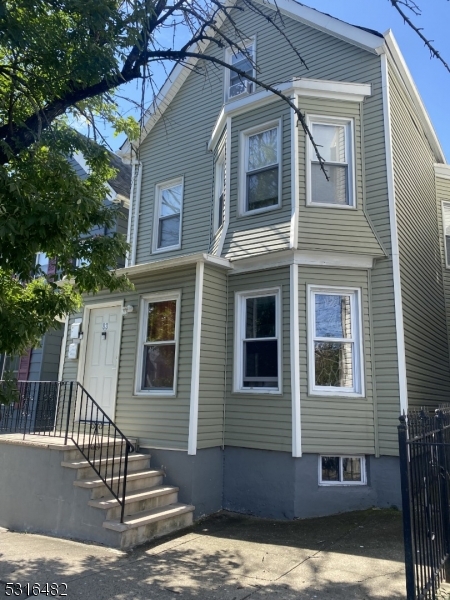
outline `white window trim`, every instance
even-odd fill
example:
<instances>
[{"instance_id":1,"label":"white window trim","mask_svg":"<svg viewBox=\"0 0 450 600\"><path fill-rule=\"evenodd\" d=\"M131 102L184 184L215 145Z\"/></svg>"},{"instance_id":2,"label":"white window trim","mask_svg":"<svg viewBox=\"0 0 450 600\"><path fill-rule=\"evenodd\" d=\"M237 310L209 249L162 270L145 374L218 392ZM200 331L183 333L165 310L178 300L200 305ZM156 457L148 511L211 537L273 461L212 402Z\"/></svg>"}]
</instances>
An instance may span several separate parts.
<instances>
[{"instance_id":1,"label":"white window trim","mask_svg":"<svg viewBox=\"0 0 450 600\"><path fill-rule=\"evenodd\" d=\"M226 147L225 145L218 154L214 166L214 222L213 220L214 236L221 228L222 230L225 220L225 214L226 206L225 208L226 196ZM222 217L222 223L219 227L219 199L222 191L225 191L224 196L224 209ZM217 177L219 165L221 165L224 172L224 181L222 181L224 190L221 190L219 178Z\"/></svg>"},{"instance_id":2,"label":"white window trim","mask_svg":"<svg viewBox=\"0 0 450 600\"><path fill-rule=\"evenodd\" d=\"M345 142L348 168L348 183L349 205L342 205L331 203L324 203L312 202L312 190L311 163L316 157L310 141L307 137L306 140L306 159L307 163L306 174L306 205L317 207L350 210L357 210L355 155L355 146L354 119L350 118L318 115L307 115L306 119L308 127L312 134L312 127L314 124L337 125L346 125L346 138Z\"/></svg>"},{"instance_id":3,"label":"white window trim","mask_svg":"<svg viewBox=\"0 0 450 600\"><path fill-rule=\"evenodd\" d=\"M232 101L238 98L242 98L251 94L247 90L231 97L229 97L230 80L230 70L225 66L224 87L224 102ZM253 45L253 62L256 63L256 36L253 36L241 42L239 42L239 46L246 49L249 45ZM236 55L236 50L229 47L225 49L225 61L227 64L231 64L232 57ZM256 72L255 67L253 67L252 76L256 78ZM250 82L253 87L253 93L254 93L256 85L254 82Z\"/></svg>"},{"instance_id":4,"label":"white window trim","mask_svg":"<svg viewBox=\"0 0 450 600\"><path fill-rule=\"evenodd\" d=\"M136 359L135 386L135 396L169 397L175 397L177 393L178 365L179 355L180 335L179 337L181 313L181 290L171 291L141 295L139 307L138 337ZM166 300L176 300L175 343L174 382L172 391L164 390L141 390L141 383L143 363L143 354L142 349L145 339L147 320L146 306L152 302L168 301Z\"/></svg>"},{"instance_id":5,"label":"white window trim","mask_svg":"<svg viewBox=\"0 0 450 600\"><path fill-rule=\"evenodd\" d=\"M450 257L449 257L447 252L446 237L446 232L445 234L446 228L445 217L444 204L448 204L450 207L450 200L442 200L441 204L442 220L442 225L443 241L444 247L445 265L446 269L450 269Z\"/></svg>"},{"instance_id":6,"label":"white window trim","mask_svg":"<svg viewBox=\"0 0 450 600\"><path fill-rule=\"evenodd\" d=\"M281 193L282 195L282 173L283 169L282 158L282 138L283 134L282 127L282 119L281 118L244 130L240 132L239 149L239 185L238 212L239 216L249 216L276 210L281 208L282 202ZM246 210L247 199L246 196L247 191L246 178L247 172L246 168L248 141L249 137L262 132L269 130L274 128L278 128L277 137L278 171L278 203L272 206L251 210Z\"/></svg>"},{"instance_id":7,"label":"white window trim","mask_svg":"<svg viewBox=\"0 0 450 600\"><path fill-rule=\"evenodd\" d=\"M152 253L155 254L176 250L181 248L182 240L182 224L183 216L184 194L184 175L173 179L158 183L155 187L155 195L153 228L152 243ZM180 184L182 188L181 197L179 235L179 243L175 245L159 248L158 246L159 228L160 212L161 208L160 195L163 190L176 186Z\"/></svg>"},{"instance_id":8,"label":"white window trim","mask_svg":"<svg viewBox=\"0 0 450 600\"><path fill-rule=\"evenodd\" d=\"M350 454L337 454L331 453L327 454L319 455L318 466L318 478L319 486L327 487L356 486L367 485L367 480L366 461L364 455ZM322 457L339 457L339 463L340 477L341 481L322 481ZM343 458L356 458L361 460L361 481L342 481L343 477Z\"/></svg>"},{"instance_id":9,"label":"white window trim","mask_svg":"<svg viewBox=\"0 0 450 600\"><path fill-rule=\"evenodd\" d=\"M332 396L360 398L365 396L364 352L363 339L362 306L361 288L345 287L325 286L307 285L308 320L308 394L311 396ZM354 356L354 389L326 386L315 386L315 377L314 343L315 321L315 304L312 297L318 293L340 295L351 295L351 305L352 327L354 331L354 343L355 347Z\"/></svg>"},{"instance_id":10,"label":"white window trim","mask_svg":"<svg viewBox=\"0 0 450 600\"><path fill-rule=\"evenodd\" d=\"M281 287L273 287L275 288L248 290L235 293L235 314L234 337L234 370L233 392L241 394L271 394L282 395L282 381L283 377L282 364L283 341L282 340L282 315L281 302L282 300ZM243 386L243 340L244 338L246 299L276 295L276 336L278 343L277 351L278 357L278 387L274 388L262 387L248 388Z\"/></svg>"}]
</instances>

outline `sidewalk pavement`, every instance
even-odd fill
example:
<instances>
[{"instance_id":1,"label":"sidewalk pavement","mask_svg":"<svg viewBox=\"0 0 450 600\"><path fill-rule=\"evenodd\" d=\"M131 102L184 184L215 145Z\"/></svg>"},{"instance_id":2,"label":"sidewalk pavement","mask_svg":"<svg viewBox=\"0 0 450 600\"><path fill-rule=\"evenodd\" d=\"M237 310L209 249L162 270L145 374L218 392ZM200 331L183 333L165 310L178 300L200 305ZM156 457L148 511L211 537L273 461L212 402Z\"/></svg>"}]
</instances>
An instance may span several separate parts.
<instances>
[{"instance_id":1,"label":"sidewalk pavement","mask_svg":"<svg viewBox=\"0 0 450 600\"><path fill-rule=\"evenodd\" d=\"M104 547L37 535L12 532L0 529L0 598L5 597L5 583L67 583L67 598L89 600L154 600L314 600L396 600L405 598L401 513L397 511L373 509L328 517L291 521L271 521L223 512L209 518L180 533L146 545L130 552L122 552Z\"/></svg>"}]
</instances>

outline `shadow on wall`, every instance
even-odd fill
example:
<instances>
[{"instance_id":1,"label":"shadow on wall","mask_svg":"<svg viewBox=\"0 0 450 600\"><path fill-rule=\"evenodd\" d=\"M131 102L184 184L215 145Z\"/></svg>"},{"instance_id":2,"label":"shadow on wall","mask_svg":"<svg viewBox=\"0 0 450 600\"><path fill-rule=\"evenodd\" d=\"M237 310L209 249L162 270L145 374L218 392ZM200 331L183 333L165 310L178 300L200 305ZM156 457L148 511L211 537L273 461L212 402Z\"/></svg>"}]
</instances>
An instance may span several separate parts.
<instances>
[{"instance_id":1,"label":"shadow on wall","mask_svg":"<svg viewBox=\"0 0 450 600\"><path fill-rule=\"evenodd\" d=\"M334 600L399 600L404 598L404 585L401 536L401 517L396 511L366 511L358 513L291 523L248 518L222 513L200 523L183 534L165 539L129 553L114 551L103 547L78 544L69 541L22 534L0 533L0 598L4 593L4 581L35 582L67 582L68 598L101 599L142 599L173 600L177 598L194 598L203 600L261 600L268 597L283 600L329 599Z\"/></svg>"}]
</instances>

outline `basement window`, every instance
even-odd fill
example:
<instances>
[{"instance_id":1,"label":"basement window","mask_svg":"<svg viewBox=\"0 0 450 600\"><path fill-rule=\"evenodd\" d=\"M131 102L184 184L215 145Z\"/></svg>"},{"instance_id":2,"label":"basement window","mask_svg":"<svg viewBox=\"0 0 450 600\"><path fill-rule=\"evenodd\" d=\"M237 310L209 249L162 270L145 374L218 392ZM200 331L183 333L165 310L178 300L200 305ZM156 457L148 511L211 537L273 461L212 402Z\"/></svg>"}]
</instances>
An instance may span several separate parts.
<instances>
[{"instance_id":1,"label":"basement window","mask_svg":"<svg viewBox=\"0 0 450 600\"><path fill-rule=\"evenodd\" d=\"M319 485L327 486L332 485L363 485L367 484L366 477L365 457L361 456L319 456Z\"/></svg>"}]
</instances>

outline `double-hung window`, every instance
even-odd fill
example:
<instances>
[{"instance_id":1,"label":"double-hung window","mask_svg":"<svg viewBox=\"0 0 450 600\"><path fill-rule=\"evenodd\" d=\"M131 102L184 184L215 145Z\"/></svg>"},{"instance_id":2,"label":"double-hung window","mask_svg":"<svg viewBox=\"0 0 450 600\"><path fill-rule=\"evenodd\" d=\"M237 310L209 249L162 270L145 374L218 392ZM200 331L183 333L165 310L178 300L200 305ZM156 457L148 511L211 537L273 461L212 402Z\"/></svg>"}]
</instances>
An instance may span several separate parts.
<instances>
[{"instance_id":1,"label":"double-hung window","mask_svg":"<svg viewBox=\"0 0 450 600\"><path fill-rule=\"evenodd\" d=\"M366 478L365 457L361 456L319 456L319 485L362 485L366 484Z\"/></svg>"},{"instance_id":2,"label":"double-hung window","mask_svg":"<svg viewBox=\"0 0 450 600\"><path fill-rule=\"evenodd\" d=\"M241 163L242 173L240 185L240 194L242 199L241 210L242 214L273 209L280 205L280 184L281 126L279 121L261 128L248 130L242 133L241 142L241 151L243 159Z\"/></svg>"},{"instance_id":3,"label":"double-hung window","mask_svg":"<svg viewBox=\"0 0 450 600\"><path fill-rule=\"evenodd\" d=\"M141 303L141 324L137 366L137 382L136 389L137 393L175 394L176 388L176 378L178 347L179 327L180 296L179 291L167 294L156 294L142 298Z\"/></svg>"},{"instance_id":4,"label":"double-hung window","mask_svg":"<svg viewBox=\"0 0 450 600\"><path fill-rule=\"evenodd\" d=\"M280 361L280 289L276 289L253 292L243 292L236 295L235 363L235 391L248 391L252 390L263 391L279 391L281 366Z\"/></svg>"},{"instance_id":5,"label":"double-hung window","mask_svg":"<svg viewBox=\"0 0 450 600\"><path fill-rule=\"evenodd\" d=\"M353 155L353 128L351 120L340 119L316 118L311 117L309 121L310 131L322 157L325 162L324 166L328 176L328 181L322 170L312 143L308 140L309 170L308 204L325 205L341 207L355 207Z\"/></svg>"},{"instance_id":6,"label":"double-hung window","mask_svg":"<svg viewBox=\"0 0 450 600\"><path fill-rule=\"evenodd\" d=\"M354 289L322 288L310 287L309 359L309 385L310 393L317 394L356 395L363 395L363 366L360 316L361 312L360 290Z\"/></svg>"},{"instance_id":7,"label":"double-hung window","mask_svg":"<svg viewBox=\"0 0 450 600\"><path fill-rule=\"evenodd\" d=\"M218 155L215 165L215 201L214 224L214 231L216 231L223 225L225 206L225 187L226 183L225 172L225 148Z\"/></svg>"},{"instance_id":8,"label":"double-hung window","mask_svg":"<svg viewBox=\"0 0 450 600\"><path fill-rule=\"evenodd\" d=\"M39 267L40 271L39 276L47 274L49 269L49 262L50 264L49 257L43 252L38 252L36 255L36 266Z\"/></svg>"},{"instance_id":9,"label":"double-hung window","mask_svg":"<svg viewBox=\"0 0 450 600\"><path fill-rule=\"evenodd\" d=\"M155 218L153 242L153 251L160 251L180 248L181 244L181 224L183 197L183 178L178 179L156 185L156 195Z\"/></svg>"},{"instance_id":10,"label":"double-hung window","mask_svg":"<svg viewBox=\"0 0 450 600\"><path fill-rule=\"evenodd\" d=\"M450 201L443 201L442 205L443 225L444 233L445 259L447 268L450 268Z\"/></svg>"},{"instance_id":11,"label":"double-hung window","mask_svg":"<svg viewBox=\"0 0 450 600\"><path fill-rule=\"evenodd\" d=\"M252 41L243 46L243 51L236 51L229 48L226 53L226 62L244 73L243 76L227 68L225 71L225 99L227 100L245 93L251 93L254 89L254 83L245 78L246 74L255 77L255 71L254 67L255 59L255 43Z\"/></svg>"}]
</instances>

